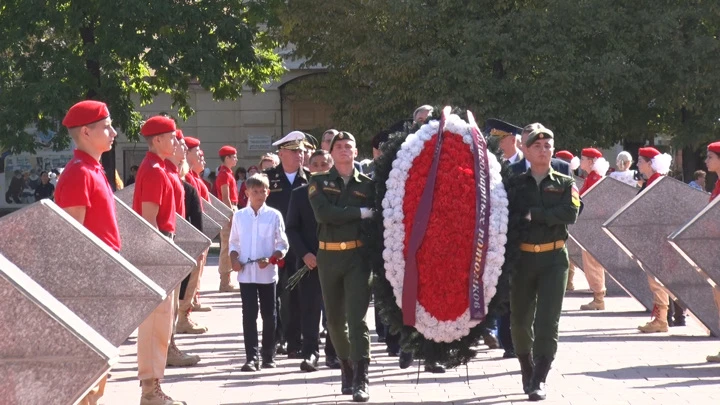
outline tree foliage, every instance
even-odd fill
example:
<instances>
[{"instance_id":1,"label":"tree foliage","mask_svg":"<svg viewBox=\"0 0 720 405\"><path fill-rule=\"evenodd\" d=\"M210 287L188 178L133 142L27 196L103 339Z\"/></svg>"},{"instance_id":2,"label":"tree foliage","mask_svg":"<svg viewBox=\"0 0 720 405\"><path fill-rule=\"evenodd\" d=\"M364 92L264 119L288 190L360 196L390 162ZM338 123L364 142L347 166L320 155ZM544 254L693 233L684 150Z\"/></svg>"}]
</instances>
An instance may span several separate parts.
<instances>
[{"instance_id":1,"label":"tree foliage","mask_svg":"<svg viewBox=\"0 0 720 405\"><path fill-rule=\"evenodd\" d=\"M302 92L335 107L337 124L366 138L400 118L408 117L419 104L467 106L480 118L497 117L520 124L539 121L556 130L562 147L575 148L591 145L606 146L623 139L636 140L652 139L658 132L674 135L678 146L696 145L717 138L720 108L720 3L707 1L637 0L522 0L516 1L466 0L290 0L284 10L278 38L294 45L294 56L305 59L308 66L323 65L329 73L306 80Z\"/></svg>"},{"instance_id":2,"label":"tree foliage","mask_svg":"<svg viewBox=\"0 0 720 405\"><path fill-rule=\"evenodd\" d=\"M184 0L93 0L48 2L37 0L5 0L0 5L0 143L15 152L35 150L34 140L25 130L34 125L41 131L59 131L54 140L55 147L63 147L68 141L67 132L59 123L69 107L81 99L97 99L108 103L114 123L132 139L137 139L142 119L130 96L138 95L142 105L148 103L159 93L169 93L180 118L186 118L193 113L190 103L190 86L196 83L211 92L216 99L234 99L241 95L243 88L262 92L262 86L283 73L280 57L275 53L276 43L261 29L271 19L276 0L220 0L206 1Z\"/></svg>"}]
</instances>

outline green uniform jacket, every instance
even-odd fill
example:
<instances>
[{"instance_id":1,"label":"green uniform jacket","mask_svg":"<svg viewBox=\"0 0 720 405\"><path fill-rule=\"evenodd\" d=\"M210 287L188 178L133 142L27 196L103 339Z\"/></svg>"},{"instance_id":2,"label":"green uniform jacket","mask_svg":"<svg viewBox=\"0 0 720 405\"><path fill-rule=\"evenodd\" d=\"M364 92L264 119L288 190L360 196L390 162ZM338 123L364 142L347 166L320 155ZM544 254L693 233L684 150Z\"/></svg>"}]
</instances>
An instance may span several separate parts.
<instances>
[{"instance_id":1,"label":"green uniform jacket","mask_svg":"<svg viewBox=\"0 0 720 405\"><path fill-rule=\"evenodd\" d=\"M372 208L374 203L374 185L371 179L355 169L347 185L346 186L337 171L333 166L328 172L318 173L312 176L308 188L308 193L313 211L318 224L318 240L324 242L343 242L357 240L361 240L361 207Z\"/></svg>"},{"instance_id":2,"label":"green uniform jacket","mask_svg":"<svg viewBox=\"0 0 720 405\"><path fill-rule=\"evenodd\" d=\"M578 190L572 178L555 171L551 168L549 173L538 185L530 170L520 175L520 180L523 187L517 197L524 199L530 208L531 221L529 231L521 242L525 243L536 244L548 243L568 239L568 233L567 226L576 222L580 206L580 200Z\"/></svg>"}]
</instances>

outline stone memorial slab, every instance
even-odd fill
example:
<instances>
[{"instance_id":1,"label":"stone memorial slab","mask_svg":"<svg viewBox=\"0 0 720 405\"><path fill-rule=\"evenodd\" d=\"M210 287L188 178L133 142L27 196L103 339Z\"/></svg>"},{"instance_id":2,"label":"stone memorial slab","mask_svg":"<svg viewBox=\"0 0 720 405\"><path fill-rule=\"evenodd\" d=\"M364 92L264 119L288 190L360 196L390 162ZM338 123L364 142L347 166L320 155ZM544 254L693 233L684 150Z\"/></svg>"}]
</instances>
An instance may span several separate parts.
<instances>
[{"instance_id":1,"label":"stone memorial slab","mask_svg":"<svg viewBox=\"0 0 720 405\"><path fill-rule=\"evenodd\" d=\"M0 403L7 405L61 405L74 404L81 398L104 376L117 361L119 350L6 258L0 254L0 304L3 308L0 315Z\"/></svg>"},{"instance_id":2,"label":"stone memorial slab","mask_svg":"<svg viewBox=\"0 0 720 405\"><path fill-rule=\"evenodd\" d=\"M707 205L708 195L677 180L667 177L662 177L628 203L602 225L610 237L639 263L643 270L656 277L683 306L688 309L716 336L720 335L720 325L718 325L718 311L715 305L711 286L704 277L673 248L667 240L668 236L690 220Z\"/></svg>"},{"instance_id":3,"label":"stone memorial slab","mask_svg":"<svg viewBox=\"0 0 720 405\"><path fill-rule=\"evenodd\" d=\"M224 216L228 218L228 220L231 220L233 216L233 210L229 207L226 205L219 199L214 195L210 194L210 201L212 202L212 206L214 207L221 212Z\"/></svg>"},{"instance_id":4,"label":"stone memorial slab","mask_svg":"<svg viewBox=\"0 0 720 405\"><path fill-rule=\"evenodd\" d=\"M608 281L612 280L649 310L653 308L653 297L648 285L646 274L641 267L626 254L602 229L603 223L611 217L614 213L637 195L638 189L609 177L605 177L586 192L583 196L584 207L583 212L578 218L577 223L569 227L571 237L606 269L606 282L609 294L612 293Z\"/></svg>"},{"instance_id":5,"label":"stone memorial slab","mask_svg":"<svg viewBox=\"0 0 720 405\"><path fill-rule=\"evenodd\" d=\"M195 227L180 216L176 214L176 226L174 243L193 258L197 258L211 245L212 241ZM117 191L115 195L128 206L132 207L133 196L135 184L129 186Z\"/></svg>"},{"instance_id":6,"label":"stone memorial slab","mask_svg":"<svg viewBox=\"0 0 720 405\"><path fill-rule=\"evenodd\" d=\"M212 241L216 236L218 236L221 230L222 226L216 222L205 212L203 212L203 228L202 232L208 239Z\"/></svg>"},{"instance_id":7,"label":"stone memorial slab","mask_svg":"<svg viewBox=\"0 0 720 405\"><path fill-rule=\"evenodd\" d=\"M10 237L0 238L0 253L22 269L31 278L114 345L120 346L133 331L166 296L165 292L154 282L129 262L99 239L50 200L43 200L0 218L0 228Z\"/></svg>"},{"instance_id":8,"label":"stone memorial slab","mask_svg":"<svg viewBox=\"0 0 720 405\"><path fill-rule=\"evenodd\" d=\"M203 209L206 214L214 221L222 227L229 225L230 221L230 217L227 216L222 212L215 206L206 201L203 201ZM228 209L227 211L232 215L232 211ZM223 207L227 207L223 203Z\"/></svg>"},{"instance_id":9,"label":"stone memorial slab","mask_svg":"<svg viewBox=\"0 0 720 405\"><path fill-rule=\"evenodd\" d=\"M122 241L121 255L156 283L166 294L170 294L192 270L196 263L194 259L163 235L135 212L132 208L121 201L116 194L115 198L119 229Z\"/></svg>"},{"instance_id":10,"label":"stone memorial slab","mask_svg":"<svg viewBox=\"0 0 720 405\"><path fill-rule=\"evenodd\" d=\"M711 279L716 285L720 285L720 257L717 253L717 248L720 244L720 199L715 199L686 224L668 237L669 241L674 248L699 271L705 276Z\"/></svg>"}]
</instances>

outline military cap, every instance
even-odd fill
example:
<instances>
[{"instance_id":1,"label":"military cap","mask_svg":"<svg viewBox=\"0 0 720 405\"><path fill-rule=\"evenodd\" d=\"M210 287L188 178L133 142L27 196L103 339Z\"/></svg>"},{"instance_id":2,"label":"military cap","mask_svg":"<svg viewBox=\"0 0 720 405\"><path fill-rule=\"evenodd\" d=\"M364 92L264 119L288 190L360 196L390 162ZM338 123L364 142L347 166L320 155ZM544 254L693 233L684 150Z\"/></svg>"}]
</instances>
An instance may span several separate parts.
<instances>
[{"instance_id":1,"label":"military cap","mask_svg":"<svg viewBox=\"0 0 720 405\"><path fill-rule=\"evenodd\" d=\"M543 139L554 139L554 135L552 131L548 129L543 126L539 126L539 127L532 131L528 136L526 143L526 147L529 147L538 140Z\"/></svg>"},{"instance_id":2,"label":"military cap","mask_svg":"<svg viewBox=\"0 0 720 405\"><path fill-rule=\"evenodd\" d=\"M303 141L304 144L306 149L311 149L315 150L319 147L319 143L317 139L312 135L308 133L304 133L305 137Z\"/></svg>"},{"instance_id":3,"label":"military cap","mask_svg":"<svg viewBox=\"0 0 720 405\"><path fill-rule=\"evenodd\" d=\"M559 159L567 160L568 162L571 161L574 157L574 155L570 152L566 150L562 150L555 153L555 157Z\"/></svg>"},{"instance_id":4,"label":"military cap","mask_svg":"<svg viewBox=\"0 0 720 405\"><path fill-rule=\"evenodd\" d=\"M105 119L110 116L110 114L106 104L98 101L90 100L86 100L75 104L69 110L63 120L62 123L65 127L70 128L78 127L91 124Z\"/></svg>"},{"instance_id":5,"label":"military cap","mask_svg":"<svg viewBox=\"0 0 720 405\"><path fill-rule=\"evenodd\" d=\"M141 128L141 133L143 136L148 137L173 132L171 133L175 133L176 129L176 125L174 120L168 117L158 115L150 118L145 122Z\"/></svg>"},{"instance_id":6,"label":"military cap","mask_svg":"<svg viewBox=\"0 0 720 405\"><path fill-rule=\"evenodd\" d=\"M660 155L660 151L659 151L653 147L641 147L638 152L639 156L641 156L651 160L657 156Z\"/></svg>"},{"instance_id":7,"label":"military cap","mask_svg":"<svg viewBox=\"0 0 720 405\"><path fill-rule=\"evenodd\" d=\"M177 140L181 140L184 139L184 135L182 130L178 129L176 131L176 136Z\"/></svg>"},{"instance_id":8,"label":"military cap","mask_svg":"<svg viewBox=\"0 0 720 405\"><path fill-rule=\"evenodd\" d=\"M303 142L305 141L305 133L298 131L292 131L286 135L286 136L272 144L274 146L278 146L279 149L296 150L304 150Z\"/></svg>"},{"instance_id":9,"label":"military cap","mask_svg":"<svg viewBox=\"0 0 720 405\"><path fill-rule=\"evenodd\" d=\"M189 137L184 137L186 145L189 148L187 149L192 149L197 147L201 144L200 143L199 139L192 137L191 137L187 136Z\"/></svg>"},{"instance_id":10,"label":"military cap","mask_svg":"<svg viewBox=\"0 0 720 405\"><path fill-rule=\"evenodd\" d=\"M354 137L351 133L345 131L341 131L333 137L333 138L330 145L330 152L332 152L334 145L337 141L344 140L349 140L356 143L356 141Z\"/></svg>"},{"instance_id":11,"label":"military cap","mask_svg":"<svg viewBox=\"0 0 720 405\"><path fill-rule=\"evenodd\" d=\"M522 133L522 128L517 126L497 119L492 118L485 121L485 133L490 135L501 139L508 136L513 136L518 135Z\"/></svg>"}]
</instances>

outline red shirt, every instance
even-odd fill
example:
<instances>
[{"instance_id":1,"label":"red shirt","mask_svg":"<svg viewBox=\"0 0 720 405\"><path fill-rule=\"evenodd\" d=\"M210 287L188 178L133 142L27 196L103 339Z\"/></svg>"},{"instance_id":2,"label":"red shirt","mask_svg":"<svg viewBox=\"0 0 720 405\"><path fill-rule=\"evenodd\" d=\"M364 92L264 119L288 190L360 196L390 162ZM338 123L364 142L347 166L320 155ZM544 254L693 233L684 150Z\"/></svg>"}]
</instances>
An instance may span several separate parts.
<instances>
[{"instance_id":1,"label":"red shirt","mask_svg":"<svg viewBox=\"0 0 720 405\"><path fill-rule=\"evenodd\" d=\"M717 180L716 182L713 190L710 197L710 202L712 202L719 194L720 196L720 180Z\"/></svg>"},{"instance_id":2,"label":"red shirt","mask_svg":"<svg viewBox=\"0 0 720 405\"><path fill-rule=\"evenodd\" d=\"M175 215L176 214L173 185L166 170L163 160L156 154L152 152L147 152L146 156L141 163L136 175L136 179L133 200L133 208L138 214L142 215L142 202L149 202L159 205L159 210L156 219L157 226L160 231L174 233L176 224Z\"/></svg>"},{"instance_id":3,"label":"red shirt","mask_svg":"<svg viewBox=\"0 0 720 405\"><path fill-rule=\"evenodd\" d=\"M198 183L199 180L194 177L194 173L193 171L189 171L186 175L184 180L194 188L198 193L201 196L200 201L200 207L203 212L204 212L202 201L201 189Z\"/></svg>"},{"instance_id":4,"label":"red shirt","mask_svg":"<svg viewBox=\"0 0 720 405\"><path fill-rule=\"evenodd\" d=\"M655 173L647 180L646 187L648 187L655 181L659 179L659 178L663 176L659 173Z\"/></svg>"},{"instance_id":5,"label":"red shirt","mask_svg":"<svg viewBox=\"0 0 720 405\"><path fill-rule=\"evenodd\" d=\"M210 200L210 195L209 190L203 179L201 179L197 173L193 171L189 173L192 177L195 183L196 188L200 194L201 198L209 202Z\"/></svg>"},{"instance_id":6,"label":"red shirt","mask_svg":"<svg viewBox=\"0 0 720 405\"><path fill-rule=\"evenodd\" d=\"M578 191L581 196L591 187L603 178L603 177L598 174L597 172L593 171L591 171L588 175L584 182L582 188Z\"/></svg>"},{"instance_id":7,"label":"red shirt","mask_svg":"<svg viewBox=\"0 0 720 405\"><path fill-rule=\"evenodd\" d=\"M120 237L116 214L116 210L113 192L104 173L102 165L87 153L76 149L73 153L73 158L66 166L57 184L55 192L55 202L62 208L78 206L87 207L83 224L87 229L104 242L112 249L119 253L121 246Z\"/></svg>"},{"instance_id":8,"label":"red shirt","mask_svg":"<svg viewBox=\"0 0 720 405\"><path fill-rule=\"evenodd\" d=\"M224 201L222 195L222 191L221 187L225 185L229 185L228 186L230 200L235 206L238 202L238 194L237 185L231 170L225 166L220 167L220 168L216 178L215 185L217 196L220 200Z\"/></svg>"},{"instance_id":9,"label":"red shirt","mask_svg":"<svg viewBox=\"0 0 720 405\"><path fill-rule=\"evenodd\" d=\"M179 172L177 166L166 158L165 162L165 166L166 170L169 175L170 180L173 186L173 190L175 206L175 212L183 218L185 218L185 193L182 181L179 176Z\"/></svg>"}]
</instances>

